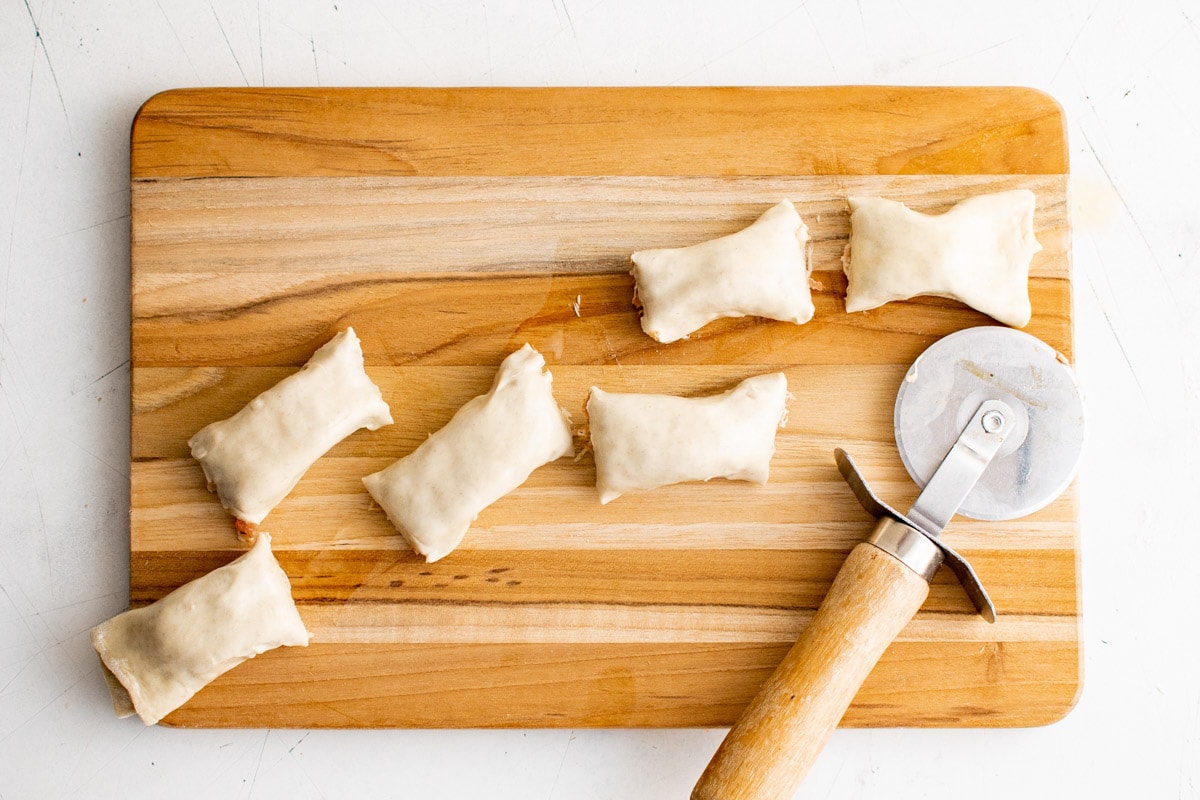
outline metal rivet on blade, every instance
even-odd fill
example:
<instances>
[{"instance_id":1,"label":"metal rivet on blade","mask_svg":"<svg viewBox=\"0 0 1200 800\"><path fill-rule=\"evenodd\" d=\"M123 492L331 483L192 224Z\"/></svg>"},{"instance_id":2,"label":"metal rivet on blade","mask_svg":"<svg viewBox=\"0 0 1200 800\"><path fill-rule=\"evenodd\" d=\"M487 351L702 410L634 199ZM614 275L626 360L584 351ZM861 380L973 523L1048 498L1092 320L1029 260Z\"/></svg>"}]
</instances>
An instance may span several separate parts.
<instances>
[{"instance_id":1,"label":"metal rivet on blade","mask_svg":"<svg viewBox=\"0 0 1200 800\"><path fill-rule=\"evenodd\" d=\"M1000 432L1005 427L1005 417L1001 412L993 410L986 413L981 419L981 423L984 430L988 433L992 434Z\"/></svg>"}]
</instances>

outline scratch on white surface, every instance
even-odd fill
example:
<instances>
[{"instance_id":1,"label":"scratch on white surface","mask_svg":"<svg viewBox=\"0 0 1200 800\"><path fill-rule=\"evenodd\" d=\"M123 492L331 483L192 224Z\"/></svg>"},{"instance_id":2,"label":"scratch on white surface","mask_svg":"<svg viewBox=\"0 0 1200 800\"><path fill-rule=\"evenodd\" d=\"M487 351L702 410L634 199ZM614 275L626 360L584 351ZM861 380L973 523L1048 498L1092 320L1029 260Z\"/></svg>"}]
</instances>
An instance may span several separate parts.
<instances>
[{"instance_id":1,"label":"scratch on white surface","mask_svg":"<svg viewBox=\"0 0 1200 800\"><path fill-rule=\"evenodd\" d=\"M192 70L198 80L200 80L200 74L192 61L169 16L163 6L161 0L155 0L157 6L168 26L179 48L179 52L183 54L189 66Z\"/></svg>"},{"instance_id":2,"label":"scratch on white surface","mask_svg":"<svg viewBox=\"0 0 1200 800\"><path fill-rule=\"evenodd\" d=\"M829 63L831 72L835 77L837 74L837 65L830 52L820 29L808 8L806 3L801 3L799 7L805 14Z\"/></svg>"},{"instance_id":3,"label":"scratch on white surface","mask_svg":"<svg viewBox=\"0 0 1200 800\"><path fill-rule=\"evenodd\" d=\"M566 745L563 752L557 772L551 786L549 794L547 796L547 800L552 800L556 790L557 785L566 762L569 750L571 745L575 740L575 732L571 731Z\"/></svg>"},{"instance_id":4,"label":"scratch on white surface","mask_svg":"<svg viewBox=\"0 0 1200 800\"><path fill-rule=\"evenodd\" d=\"M0 739L0 744L2 744L39 716L47 709L59 700L67 693L73 689L86 679L95 679L96 676L89 671L79 677L69 685L61 690L50 700L43 705L31 715L22 721L17 727Z\"/></svg>"},{"instance_id":5,"label":"scratch on white surface","mask_svg":"<svg viewBox=\"0 0 1200 800\"><path fill-rule=\"evenodd\" d=\"M10 447L0 460L0 472L2 472L18 449L15 445ZM4 393L6 404L9 408L11 418L11 403L8 402L7 397L7 393L2 382L0 384L0 393ZM14 426L15 424L15 417L14 419Z\"/></svg>"},{"instance_id":6,"label":"scratch on white surface","mask_svg":"<svg viewBox=\"0 0 1200 800\"><path fill-rule=\"evenodd\" d=\"M17 681L25 672L36 657L45 650L43 649L29 656L13 676L0 687L0 696L3 696L11 685ZM5 667L10 666L6 664Z\"/></svg>"},{"instance_id":7,"label":"scratch on white surface","mask_svg":"<svg viewBox=\"0 0 1200 800\"><path fill-rule=\"evenodd\" d=\"M1065 51L1064 55L1050 79L1052 85L1069 59L1071 54L1078 42L1083 32L1086 28L1099 7L1100 3L1098 1L1089 12Z\"/></svg>"},{"instance_id":8,"label":"scratch on white surface","mask_svg":"<svg viewBox=\"0 0 1200 800\"><path fill-rule=\"evenodd\" d=\"M265 74L265 66L262 29L261 0L256 3L257 33L258 45L258 53L260 64L260 71L261 85L266 87Z\"/></svg>"},{"instance_id":9,"label":"scratch on white surface","mask_svg":"<svg viewBox=\"0 0 1200 800\"><path fill-rule=\"evenodd\" d=\"M99 600L120 596L123 592L118 590L110 592L50 608L42 609L31 615L34 618L40 617L44 615L76 607L82 605L95 602ZM87 628L93 627L89 622Z\"/></svg>"},{"instance_id":10,"label":"scratch on white surface","mask_svg":"<svg viewBox=\"0 0 1200 800\"><path fill-rule=\"evenodd\" d=\"M491 49L490 30L486 2L481 3L483 17L486 60L487 68L484 74L491 77L493 69Z\"/></svg>"},{"instance_id":11,"label":"scratch on white surface","mask_svg":"<svg viewBox=\"0 0 1200 800\"><path fill-rule=\"evenodd\" d=\"M302 737L288 750L284 757L292 758L296 766L304 776L313 790L323 800L326 796L307 769L303 758L301 758L302 753L298 755L293 752L311 735L312 731L306 731Z\"/></svg>"},{"instance_id":12,"label":"scratch on white surface","mask_svg":"<svg viewBox=\"0 0 1200 800\"><path fill-rule=\"evenodd\" d=\"M1090 273L1087 277L1088 283L1104 321L1112 336L1126 364L1144 403L1147 399L1136 370L1125 348L1120 335L1117 331L1101 297L1097 291ZM1102 257L1097 249L1096 257L1099 263L1103 263Z\"/></svg>"},{"instance_id":13,"label":"scratch on white surface","mask_svg":"<svg viewBox=\"0 0 1200 800\"><path fill-rule=\"evenodd\" d=\"M32 100L34 75L36 64L36 44L30 62L30 73L27 94L27 100L23 130L21 150L18 162L18 171L14 189L13 210L8 247L8 258L6 263L5 286L3 305L3 310L0 314L0 329L6 324L8 318L7 311L11 285L10 280L13 267L13 254L20 196L25 160Z\"/></svg>"},{"instance_id":14,"label":"scratch on white surface","mask_svg":"<svg viewBox=\"0 0 1200 800\"><path fill-rule=\"evenodd\" d=\"M289 748L285 751L281 753L273 761L267 771L272 771L276 768L286 759L291 758L295 759L294 750L312 733L309 731L302 736ZM261 765L261 755L260 757L260 767ZM256 772L259 770L256 767ZM309 779L311 784L311 777Z\"/></svg>"},{"instance_id":15,"label":"scratch on white surface","mask_svg":"<svg viewBox=\"0 0 1200 800\"><path fill-rule=\"evenodd\" d=\"M845 763L843 760L839 765L838 769L830 783L830 789L826 796L827 800L834 796L834 791L838 789L838 781L845 767Z\"/></svg>"},{"instance_id":16,"label":"scratch on white surface","mask_svg":"<svg viewBox=\"0 0 1200 800\"><path fill-rule=\"evenodd\" d=\"M311 731L307 731L287 752L290 754L311 735Z\"/></svg>"},{"instance_id":17,"label":"scratch on white surface","mask_svg":"<svg viewBox=\"0 0 1200 800\"><path fill-rule=\"evenodd\" d=\"M0 696L4 695L10 686L18 680L25 673L38 657L57 645L58 644L52 643L38 648L36 651L27 656L21 666L13 676L0 687Z\"/></svg>"},{"instance_id":18,"label":"scratch on white surface","mask_svg":"<svg viewBox=\"0 0 1200 800\"><path fill-rule=\"evenodd\" d=\"M208 4L227 48L232 56L246 86L251 85L224 28L219 16L211 1Z\"/></svg>"},{"instance_id":19,"label":"scratch on white surface","mask_svg":"<svg viewBox=\"0 0 1200 800\"><path fill-rule=\"evenodd\" d=\"M558 3L561 4L563 12L567 20L568 25L571 31L572 37L577 47L578 47L578 35L573 20L566 2L566 0L558 0ZM557 12L557 5L556 7L556 14Z\"/></svg>"},{"instance_id":20,"label":"scratch on white surface","mask_svg":"<svg viewBox=\"0 0 1200 800\"><path fill-rule=\"evenodd\" d=\"M1174 308L1177 325L1185 319L1178 304L1178 300L1175 292L1170 291L1170 282L1165 273L1164 268L1154 251L1153 246L1133 210L1129 205L1123 193L1106 166L1087 134L1086 130L1080 130L1085 142L1095 158L1096 162L1108 181L1142 241L1149 256L1160 278L1167 287L1164 295Z\"/></svg>"},{"instance_id":21,"label":"scratch on white surface","mask_svg":"<svg viewBox=\"0 0 1200 800\"><path fill-rule=\"evenodd\" d=\"M18 671L0 689L0 695L3 695L12 684L25 673L28 669L39 657L64 644L64 639L59 637L42 620L42 626L50 640L24 658L24 662ZM30 641L36 642L37 638L29 624L29 619L39 619L44 612L38 612L30 616L21 615L21 621L30 637ZM0 585L0 591L4 591L11 605L11 596ZM74 631L67 639L74 637L84 631ZM82 630L89 630L93 625L89 622ZM63 608L69 608L78 604L69 604ZM5 663L4 667L11 666Z\"/></svg>"},{"instance_id":22,"label":"scratch on white surface","mask_svg":"<svg viewBox=\"0 0 1200 800\"><path fill-rule=\"evenodd\" d=\"M73 446L80 451L94 460L120 478L126 483L130 482L128 465L124 465L119 467L110 463L90 450L84 447L77 442L72 442Z\"/></svg>"},{"instance_id":23,"label":"scratch on white surface","mask_svg":"<svg viewBox=\"0 0 1200 800\"><path fill-rule=\"evenodd\" d=\"M309 41L313 59L315 81L317 86L321 85L320 75L314 36L310 32Z\"/></svg>"},{"instance_id":24,"label":"scratch on white surface","mask_svg":"<svg viewBox=\"0 0 1200 800\"><path fill-rule=\"evenodd\" d=\"M269 729L264 735L259 755L252 778L247 797L252 797L262 763L268 739L271 732Z\"/></svg>"},{"instance_id":25,"label":"scratch on white surface","mask_svg":"<svg viewBox=\"0 0 1200 800\"><path fill-rule=\"evenodd\" d=\"M42 647L28 657L25 662L15 675L0 688L0 695L2 695L15 680L21 675L36 656L45 651L49 647ZM25 614L18 610L18 617L26 631L31 642L36 642L37 638ZM16 606L4 585L0 582L0 591L5 597L15 610ZM54 637L52 631L50 636Z\"/></svg>"},{"instance_id":26,"label":"scratch on white surface","mask_svg":"<svg viewBox=\"0 0 1200 800\"><path fill-rule=\"evenodd\" d=\"M58 239L67 236L91 230L100 227L124 220L128 220L131 215L127 212L118 216L79 228L73 229L56 235L51 239Z\"/></svg>"},{"instance_id":27,"label":"scratch on white surface","mask_svg":"<svg viewBox=\"0 0 1200 800\"><path fill-rule=\"evenodd\" d=\"M50 548L43 503L36 475L31 482L36 506L38 514L40 531L46 554L46 562L47 576L49 583L53 585L54 574L53 569L53 555ZM31 474L34 473L34 466L31 458L22 432L18 431L18 436L21 447Z\"/></svg>"},{"instance_id":28,"label":"scratch on white surface","mask_svg":"<svg viewBox=\"0 0 1200 800\"><path fill-rule=\"evenodd\" d=\"M105 372L82 387L71 392L68 396L73 397L81 392L86 390L103 380L114 373L130 364L130 360L126 359Z\"/></svg>"},{"instance_id":29,"label":"scratch on white surface","mask_svg":"<svg viewBox=\"0 0 1200 800\"><path fill-rule=\"evenodd\" d=\"M974 50L966 54L941 63L938 68L943 68L990 51L998 48L1017 40L1019 37L1014 36L1004 40L985 47Z\"/></svg>"},{"instance_id":30,"label":"scratch on white surface","mask_svg":"<svg viewBox=\"0 0 1200 800\"><path fill-rule=\"evenodd\" d=\"M75 786L74 781L82 768L88 751L91 750L97 734L97 729L94 727L90 727L88 733L87 740L84 745L83 750L77 754L73 768L62 785L68 788L63 791L60 797L66 797L70 791L70 787ZM74 794L76 797L80 794L78 788Z\"/></svg>"},{"instance_id":31,"label":"scratch on white surface","mask_svg":"<svg viewBox=\"0 0 1200 800\"><path fill-rule=\"evenodd\" d=\"M131 739L114 754L95 770L92 773L85 785L89 785L93 783L97 777L103 775L108 767L119 757L139 738L153 726L143 726Z\"/></svg>"},{"instance_id":32,"label":"scratch on white surface","mask_svg":"<svg viewBox=\"0 0 1200 800\"><path fill-rule=\"evenodd\" d=\"M739 50L774 29L785 20L793 16L801 10L808 11L802 6L798 6L786 12L750 36L731 47L723 51L713 58L705 61L698 67L670 81L667 85L674 85L684 81L693 75L703 70L722 60L729 55ZM829 56L828 49L825 54ZM809 15L810 22L813 20Z\"/></svg>"},{"instance_id":33,"label":"scratch on white surface","mask_svg":"<svg viewBox=\"0 0 1200 800\"><path fill-rule=\"evenodd\" d=\"M28 376L23 363L19 356L19 351L9 336L7 330L4 326L3 322L0 322L0 333L12 354L13 360L23 377ZM0 392L3 392L10 414L15 421L17 419L11 403L8 401L9 395L2 382L0 382ZM28 416L29 410L20 394L18 394L17 399L23 413Z\"/></svg>"},{"instance_id":34,"label":"scratch on white surface","mask_svg":"<svg viewBox=\"0 0 1200 800\"><path fill-rule=\"evenodd\" d=\"M1195 761L1188 756L1196 751L1197 738L1200 738L1200 699L1198 697L1193 718L1192 733L1184 737L1183 750L1180 760L1180 785L1182 789L1184 777L1184 771L1188 765L1192 765L1192 773L1186 777L1188 788L1195 792L1196 788L1195 779Z\"/></svg>"},{"instance_id":35,"label":"scratch on white surface","mask_svg":"<svg viewBox=\"0 0 1200 800\"><path fill-rule=\"evenodd\" d=\"M414 46L405 32L397 25L377 2L372 1L371 6L395 33L405 47L406 52L413 54L430 75L439 79L438 71L421 53L420 49Z\"/></svg>"},{"instance_id":36,"label":"scratch on white surface","mask_svg":"<svg viewBox=\"0 0 1200 800\"><path fill-rule=\"evenodd\" d=\"M0 579L0 591L8 601L11 607L16 610L30 635L32 641L37 639L29 626L26 617L14 600L8 589L10 588L20 593L20 597L24 602L24 608L32 610L36 608L36 604L31 601L31 599L22 586L13 582L10 575L10 579L7 585ZM4 569L4 562L0 560L0 569Z\"/></svg>"},{"instance_id":37,"label":"scratch on white surface","mask_svg":"<svg viewBox=\"0 0 1200 800\"><path fill-rule=\"evenodd\" d=\"M30 456L23 428L19 425L13 425L17 437L18 445L25 459L26 465L33 477L31 483L40 523L40 531L46 550L46 563L48 577L53 584L53 572L52 559L46 526L44 510L33 461ZM9 399L9 394L4 385L0 383L0 393L4 398L12 419L17 419ZM5 338L7 342L7 332Z\"/></svg>"},{"instance_id":38,"label":"scratch on white surface","mask_svg":"<svg viewBox=\"0 0 1200 800\"><path fill-rule=\"evenodd\" d=\"M36 41L43 53L63 111L69 136L71 133L70 121L62 91L52 62L49 55L45 40L42 36L40 28L29 4L28 0L24 0L24 4L34 29Z\"/></svg>"},{"instance_id":39,"label":"scratch on white surface","mask_svg":"<svg viewBox=\"0 0 1200 800\"><path fill-rule=\"evenodd\" d=\"M236 752L232 749L226 754L221 754L221 766L207 775L207 781L198 794L203 797L216 796L220 794L214 787L229 785L240 776L240 789L237 794L240 798L247 787L247 780L245 776L244 761L253 757L252 753L254 744L253 731L243 731L241 736L236 733L232 739L219 745L216 751L222 751L228 748L236 748ZM232 792L226 791L225 795L232 795Z\"/></svg>"},{"instance_id":40,"label":"scratch on white surface","mask_svg":"<svg viewBox=\"0 0 1200 800\"><path fill-rule=\"evenodd\" d=\"M1180 9L1180 12L1184 18L1190 31L1195 38L1200 42L1200 30L1198 30L1196 24L1186 12Z\"/></svg>"}]
</instances>

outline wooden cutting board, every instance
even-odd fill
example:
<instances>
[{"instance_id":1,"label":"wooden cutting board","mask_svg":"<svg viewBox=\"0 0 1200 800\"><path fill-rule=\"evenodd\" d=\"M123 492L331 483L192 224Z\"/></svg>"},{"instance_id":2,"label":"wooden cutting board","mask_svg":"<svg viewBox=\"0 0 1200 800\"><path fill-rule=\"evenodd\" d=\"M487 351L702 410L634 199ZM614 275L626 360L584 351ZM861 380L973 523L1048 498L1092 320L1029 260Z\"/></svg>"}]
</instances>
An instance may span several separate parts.
<instances>
[{"instance_id":1,"label":"wooden cutting board","mask_svg":"<svg viewBox=\"0 0 1200 800\"><path fill-rule=\"evenodd\" d=\"M839 260L848 235L847 194L883 195L934 212L976 193L1028 186L1037 196L1036 234L1045 249L1032 260L1033 334L1073 357L1065 122L1054 100L1024 88L836 88L187 90L156 95L139 111L132 132L132 338L131 595L142 605L244 552L185 442L205 424L225 417L296 368L338 330L354 325L396 424L349 437L316 464L266 522L313 640L309 648L279 648L231 670L166 719L172 725L225 727L718 726L730 724L802 630L849 550L872 526L834 467L833 448L846 447L885 499L903 508L917 493L898 460L891 424L894 395L908 364L939 336L991 320L952 301L925 298L848 316ZM469 398L486 390L501 358L527 341L547 357L558 399L582 426L587 387L694 394L717 392L750 375L783 369L795 398L765 487L721 481L670 487L598 505L591 455L554 462L481 514L459 549L435 565L416 558L369 499L359 479L411 451ZM1073 488L1044 511L1009 524L956 520L945 538L971 560L1000 610L995 626L977 619L960 587L942 570L922 611L885 655L842 722L854 726L1017 726L1049 723L1070 710L1080 686L1077 492ZM685 245L738 230L784 196L793 199L812 233L816 317L804 327L749 318L713 323L684 343L660 345L640 332L626 264L634 249Z\"/></svg>"}]
</instances>

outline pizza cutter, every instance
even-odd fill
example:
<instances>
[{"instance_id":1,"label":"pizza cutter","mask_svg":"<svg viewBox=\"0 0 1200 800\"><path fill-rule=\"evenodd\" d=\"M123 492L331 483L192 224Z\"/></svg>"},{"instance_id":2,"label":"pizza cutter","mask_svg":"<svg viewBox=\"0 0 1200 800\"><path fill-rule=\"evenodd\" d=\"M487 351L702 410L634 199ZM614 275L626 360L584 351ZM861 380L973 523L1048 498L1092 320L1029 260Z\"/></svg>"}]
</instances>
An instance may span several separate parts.
<instances>
[{"instance_id":1,"label":"pizza cutter","mask_svg":"<svg viewBox=\"0 0 1200 800\"><path fill-rule=\"evenodd\" d=\"M835 452L838 467L862 506L879 520L867 540L854 547L809 626L728 734L693 791L692 800L773 800L791 797L880 656L925 601L931 580L943 562L955 573L978 612L991 623L996 619L994 606L968 562L938 538L955 513L981 520L1005 520L1025 516L1047 505L1070 484L1082 451L1083 405L1072 371L1053 349L1034 337L1006 327L975 327L949 335L928 348L907 371L895 404L895 434L901 460L922 491L906 515L899 513L877 497L843 449Z\"/></svg>"}]
</instances>

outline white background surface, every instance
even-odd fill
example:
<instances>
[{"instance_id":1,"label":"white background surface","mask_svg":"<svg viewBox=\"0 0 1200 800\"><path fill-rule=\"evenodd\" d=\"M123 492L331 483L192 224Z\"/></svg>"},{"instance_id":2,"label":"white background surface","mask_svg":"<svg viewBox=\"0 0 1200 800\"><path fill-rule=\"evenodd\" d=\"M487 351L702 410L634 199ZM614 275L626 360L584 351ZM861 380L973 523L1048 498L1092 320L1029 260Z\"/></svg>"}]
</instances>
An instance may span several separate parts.
<instances>
[{"instance_id":1,"label":"white background surface","mask_svg":"<svg viewBox=\"0 0 1200 800\"><path fill-rule=\"evenodd\" d=\"M1078 372L1089 396L1090 438L1082 475L1086 687L1076 710L1058 725L1028 730L839 730L797 797L919 798L1096 797L1200 797L1200 618L1197 595L1200 537L1191 508L1198 474L1197 313L1200 308L1200 92L1200 4L1181 2L1080 2L634 3L556 0L533 3L184 2L0 0L0 663L0 797L325 797L684 798L722 735L716 731L178 731L113 718L87 630L128 604L128 130L138 104L158 90L183 86L257 85L1018 84L1046 89L1064 105L1069 119L1073 178Z\"/></svg>"}]
</instances>

